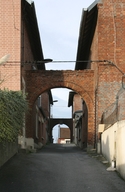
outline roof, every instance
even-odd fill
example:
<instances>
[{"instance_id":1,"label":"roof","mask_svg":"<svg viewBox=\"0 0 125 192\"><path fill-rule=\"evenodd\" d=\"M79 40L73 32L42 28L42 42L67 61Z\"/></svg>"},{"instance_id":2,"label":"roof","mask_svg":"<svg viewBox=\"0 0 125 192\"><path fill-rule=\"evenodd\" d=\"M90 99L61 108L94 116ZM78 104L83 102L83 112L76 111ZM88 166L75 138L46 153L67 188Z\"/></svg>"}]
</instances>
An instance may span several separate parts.
<instances>
[{"instance_id":1,"label":"roof","mask_svg":"<svg viewBox=\"0 0 125 192\"><path fill-rule=\"evenodd\" d=\"M32 0L25 0L30 4L32 4Z\"/></svg>"},{"instance_id":2,"label":"roof","mask_svg":"<svg viewBox=\"0 0 125 192\"><path fill-rule=\"evenodd\" d=\"M36 15L34 2L33 2L30 0L22 0L22 15L23 19L26 24L27 29L29 38L32 51L33 52L34 60L39 61L43 60L44 58L43 59L43 54L41 42L40 37L38 26ZM45 65L43 62L40 66L38 63L38 69L44 70L45 69Z\"/></svg>"},{"instance_id":3,"label":"roof","mask_svg":"<svg viewBox=\"0 0 125 192\"><path fill-rule=\"evenodd\" d=\"M53 99L51 90L48 90L49 98L50 105L51 103L53 106Z\"/></svg>"},{"instance_id":4,"label":"roof","mask_svg":"<svg viewBox=\"0 0 125 192\"><path fill-rule=\"evenodd\" d=\"M78 61L85 61L89 60L90 54L90 50L96 26L98 13L97 4L98 1L94 1L87 9L83 9L81 21L79 34L78 47L77 51L76 63L75 70L82 70L87 68L87 66L88 62L77 62Z\"/></svg>"}]
</instances>

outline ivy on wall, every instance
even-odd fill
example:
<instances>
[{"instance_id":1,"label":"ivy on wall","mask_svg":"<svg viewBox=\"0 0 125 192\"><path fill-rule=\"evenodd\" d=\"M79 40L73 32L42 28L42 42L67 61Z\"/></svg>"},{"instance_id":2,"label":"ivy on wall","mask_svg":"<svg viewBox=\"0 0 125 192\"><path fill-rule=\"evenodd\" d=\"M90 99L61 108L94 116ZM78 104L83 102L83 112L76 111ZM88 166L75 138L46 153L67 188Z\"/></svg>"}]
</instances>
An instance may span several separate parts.
<instances>
[{"instance_id":1,"label":"ivy on wall","mask_svg":"<svg viewBox=\"0 0 125 192\"><path fill-rule=\"evenodd\" d=\"M22 129L24 121L24 114L27 110L28 108L28 104L26 100L26 95L25 97L21 91L14 91L4 90L0 90L0 142L5 142L5 141L9 142L13 142L17 140L17 137L20 130Z\"/></svg>"}]
</instances>

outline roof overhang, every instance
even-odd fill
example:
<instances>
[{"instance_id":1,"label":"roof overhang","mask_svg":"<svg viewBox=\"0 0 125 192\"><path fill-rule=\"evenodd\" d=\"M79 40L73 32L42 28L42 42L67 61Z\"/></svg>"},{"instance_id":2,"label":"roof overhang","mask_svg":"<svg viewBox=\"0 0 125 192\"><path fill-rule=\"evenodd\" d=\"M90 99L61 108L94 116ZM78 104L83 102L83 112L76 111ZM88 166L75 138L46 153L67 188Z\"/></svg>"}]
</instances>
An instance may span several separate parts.
<instances>
[{"instance_id":1,"label":"roof overhang","mask_svg":"<svg viewBox=\"0 0 125 192\"><path fill-rule=\"evenodd\" d=\"M51 90L48 90L49 98L49 102L52 106L53 104L53 99Z\"/></svg>"},{"instance_id":2,"label":"roof overhang","mask_svg":"<svg viewBox=\"0 0 125 192\"><path fill-rule=\"evenodd\" d=\"M38 26L36 15L34 2L30 0L22 0L22 18L26 25L27 30L30 42L31 47L33 54L34 60L36 61L40 61L44 60L43 55L42 47L40 37ZM37 67L38 69L43 70L45 69L45 65L43 62L42 64L38 64Z\"/></svg>"},{"instance_id":3,"label":"roof overhang","mask_svg":"<svg viewBox=\"0 0 125 192\"><path fill-rule=\"evenodd\" d=\"M70 91L69 93L68 106L69 107L73 105L73 98L76 93L77 92Z\"/></svg>"},{"instance_id":4,"label":"roof overhang","mask_svg":"<svg viewBox=\"0 0 125 192\"><path fill-rule=\"evenodd\" d=\"M32 4L33 1L31 0L25 0L30 4Z\"/></svg>"},{"instance_id":5,"label":"roof overhang","mask_svg":"<svg viewBox=\"0 0 125 192\"><path fill-rule=\"evenodd\" d=\"M94 1L88 8L84 9L83 9L81 21L79 34L78 47L77 51L76 63L75 70L82 70L87 68L88 62L84 62L87 61L88 61L90 57L90 50L94 34L96 26L97 21L98 11L97 5L98 1ZM85 61L83 62L77 62L78 61Z\"/></svg>"}]
</instances>

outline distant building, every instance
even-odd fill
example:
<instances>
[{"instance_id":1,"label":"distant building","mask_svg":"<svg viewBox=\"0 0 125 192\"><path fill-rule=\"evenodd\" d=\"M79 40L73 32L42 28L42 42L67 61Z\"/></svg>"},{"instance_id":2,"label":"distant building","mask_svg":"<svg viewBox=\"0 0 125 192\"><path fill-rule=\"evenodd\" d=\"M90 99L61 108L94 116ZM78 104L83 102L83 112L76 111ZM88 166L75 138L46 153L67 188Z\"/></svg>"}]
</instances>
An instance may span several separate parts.
<instances>
[{"instance_id":1,"label":"distant building","mask_svg":"<svg viewBox=\"0 0 125 192\"><path fill-rule=\"evenodd\" d=\"M87 146L87 134L88 118L88 114L87 107L85 102L81 97L80 95L72 91L70 93L69 91L69 96L68 107L72 106L72 110L73 126L73 142L81 148L86 148Z\"/></svg>"},{"instance_id":2,"label":"distant building","mask_svg":"<svg viewBox=\"0 0 125 192\"><path fill-rule=\"evenodd\" d=\"M70 143L70 129L68 128L60 128L59 130L59 134L58 143L64 144L69 143Z\"/></svg>"}]
</instances>

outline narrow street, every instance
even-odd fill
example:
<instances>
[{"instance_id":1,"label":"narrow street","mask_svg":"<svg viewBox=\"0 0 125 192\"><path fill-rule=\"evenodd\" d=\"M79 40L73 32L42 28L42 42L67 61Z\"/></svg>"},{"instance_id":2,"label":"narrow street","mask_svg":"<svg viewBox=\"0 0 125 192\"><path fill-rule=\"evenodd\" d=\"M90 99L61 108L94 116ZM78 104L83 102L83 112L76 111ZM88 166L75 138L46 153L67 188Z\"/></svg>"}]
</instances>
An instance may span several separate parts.
<instances>
[{"instance_id":1,"label":"narrow street","mask_svg":"<svg viewBox=\"0 0 125 192\"><path fill-rule=\"evenodd\" d=\"M98 160L89 155L72 144L62 145L55 144L51 144L44 147L36 153L30 153L26 154L20 153L15 156L0 169L0 192L125 192L125 182L120 178L116 172L108 172L105 165L104 165Z\"/></svg>"}]
</instances>

